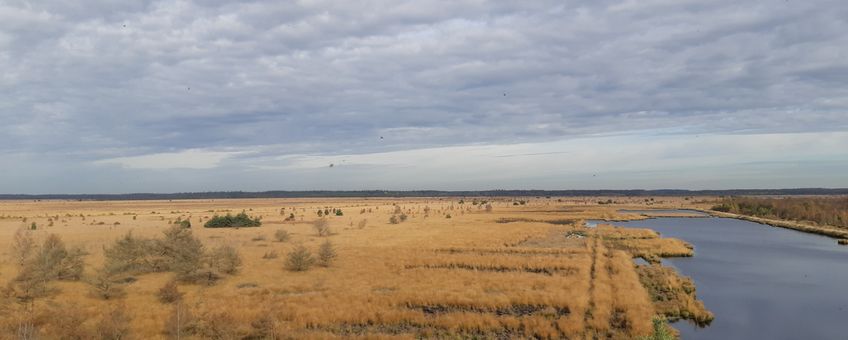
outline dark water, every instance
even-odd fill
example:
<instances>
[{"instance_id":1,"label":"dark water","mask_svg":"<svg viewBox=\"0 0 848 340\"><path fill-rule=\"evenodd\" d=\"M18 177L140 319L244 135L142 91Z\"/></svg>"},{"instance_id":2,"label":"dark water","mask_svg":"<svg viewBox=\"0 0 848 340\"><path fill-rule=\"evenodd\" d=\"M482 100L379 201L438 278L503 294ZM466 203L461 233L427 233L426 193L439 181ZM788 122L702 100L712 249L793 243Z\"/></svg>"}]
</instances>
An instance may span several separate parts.
<instances>
[{"instance_id":1,"label":"dark water","mask_svg":"<svg viewBox=\"0 0 848 340\"><path fill-rule=\"evenodd\" d=\"M848 246L837 245L834 239L740 220L720 218L658 218L649 220L611 223L619 226L652 228L666 237L680 238L695 246L695 256L691 258L677 258L666 261L684 275L692 277L696 284L699 297L716 316L711 326L699 329L684 321L674 324L681 332L683 339L848 339Z\"/></svg>"},{"instance_id":2,"label":"dark water","mask_svg":"<svg viewBox=\"0 0 848 340\"><path fill-rule=\"evenodd\" d=\"M681 209L646 209L642 210L630 209L621 209L617 211L620 213L642 214L646 215L665 214L685 214L690 215L701 216L705 217L710 215L703 212L695 210Z\"/></svg>"}]
</instances>

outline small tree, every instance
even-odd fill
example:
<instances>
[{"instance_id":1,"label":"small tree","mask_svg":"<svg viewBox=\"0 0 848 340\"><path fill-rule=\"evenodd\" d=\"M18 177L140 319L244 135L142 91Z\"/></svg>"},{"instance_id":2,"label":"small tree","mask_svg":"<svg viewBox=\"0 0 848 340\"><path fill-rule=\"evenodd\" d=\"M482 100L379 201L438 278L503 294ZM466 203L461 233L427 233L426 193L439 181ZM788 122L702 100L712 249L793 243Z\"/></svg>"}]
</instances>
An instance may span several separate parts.
<instances>
[{"instance_id":1,"label":"small tree","mask_svg":"<svg viewBox=\"0 0 848 340\"><path fill-rule=\"evenodd\" d=\"M327 240L320 246L318 254L319 263L321 266L328 267L333 261L337 256L337 254L333 246L329 240Z\"/></svg>"},{"instance_id":2,"label":"small tree","mask_svg":"<svg viewBox=\"0 0 848 340\"><path fill-rule=\"evenodd\" d=\"M329 236L331 233L328 220L322 218L314 221L313 226L316 231L318 235L318 236L323 237Z\"/></svg>"},{"instance_id":3,"label":"small tree","mask_svg":"<svg viewBox=\"0 0 848 340\"><path fill-rule=\"evenodd\" d=\"M179 291L177 281L175 280L171 280L159 289L157 296L160 302L165 304L169 304L181 300L184 294Z\"/></svg>"},{"instance_id":4,"label":"small tree","mask_svg":"<svg viewBox=\"0 0 848 340\"><path fill-rule=\"evenodd\" d=\"M308 249L302 245L300 245L287 255L286 268L291 271L304 271L308 270L310 266L314 263L314 259Z\"/></svg>"},{"instance_id":5,"label":"small tree","mask_svg":"<svg viewBox=\"0 0 848 340\"><path fill-rule=\"evenodd\" d=\"M166 259L169 269L175 272L180 279L185 279L190 277L198 271L201 267L203 256L203 246L200 240L193 236L190 229L184 229L178 226L174 226L164 231L164 239L159 241L159 249Z\"/></svg>"},{"instance_id":6,"label":"small tree","mask_svg":"<svg viewBox=\"0 0 848 340\"><path fill-rule=\"evenodd\" d=\"M286 242L290 237L289 233L287 231L280 229L275 232L275 238L277 241L278 242Z\"/></svg>"},{"instance_id":7,"label":"small tree","mask_svg":"<svg viewBox=\"0 0 848 340\"><path fill-rule=\"evenodd\" d=\"M31 233L22 227L15 232L12 247L12 251L15 263L22 268L34 252L36 247L33 239Z\"/></svg>"}]
</instances>

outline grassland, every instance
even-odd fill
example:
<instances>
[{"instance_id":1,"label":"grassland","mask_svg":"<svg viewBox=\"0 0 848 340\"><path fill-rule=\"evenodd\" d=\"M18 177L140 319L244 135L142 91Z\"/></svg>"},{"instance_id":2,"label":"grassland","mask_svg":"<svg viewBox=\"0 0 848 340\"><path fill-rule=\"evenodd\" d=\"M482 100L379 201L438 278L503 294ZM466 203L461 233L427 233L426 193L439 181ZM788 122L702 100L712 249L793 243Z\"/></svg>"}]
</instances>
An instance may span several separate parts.
<instances>
[{"instance_id":1,"label":"grassland","mask_svg":"<svg viewBox=\"0 0 848 340\"><path fill-rule=\"evenodd\" d=\"M0 304L0 338L15 338L21 335L48 338L77 335L81 338L106 338L115 334L138 339L175 338L445 338L515 338L628 339L653 333L655 316L687 319L703 325L713 318L697 299L692 281L657 263L661 256L692 256L692 248L682 240L663 238L651 230L618 228L607 225L585 228L584 219L640 218L616 213L618 207L675 206L689 204L681 198L656 200L587 197L583 198L525 198L520 200L509 198L461 199L274 199L82 202L70 201L0 201L0 244L4 245L0 270L0 279L11 287L21 270L11 245L19 229L35 239L37 245L54 233L69 247L79 247L85 266L81 280L51 280L49 292L34 299L20 299L11 288L5 289ZM91 293L105 259L103 250L131 232L134 238L156 238L173 225L190 221L192 235L201 241L205 250L231 246L241 257L239 270L210 284L178 282L174 287L174 272L140 273L113 283L126 293L105 300ZM337 255L332 263L302 271L286 270L287 254L301 246L315 254L329 239ZM202 228L212 217L243 212L262 219L259 228ZM177 302L162 302L162 290L178 290ZM318 236L315 220L327 220L328 236ZM636 266L633 259L641 256L653 264ZM407 216L390 223L391 216Z\"/></svg>"}]
</instances>

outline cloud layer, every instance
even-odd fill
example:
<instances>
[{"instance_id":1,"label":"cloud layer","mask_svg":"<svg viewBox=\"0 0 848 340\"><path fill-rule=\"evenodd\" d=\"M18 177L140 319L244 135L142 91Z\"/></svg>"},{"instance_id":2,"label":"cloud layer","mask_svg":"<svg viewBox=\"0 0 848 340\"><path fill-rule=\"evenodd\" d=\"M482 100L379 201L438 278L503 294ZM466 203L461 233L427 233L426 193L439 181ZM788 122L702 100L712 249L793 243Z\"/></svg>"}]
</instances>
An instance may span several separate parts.
<instances>
[{"instance_id":1,"label":"cloud layer","mask_svg":"<svg viewBox=\"0 0 848 340\"><path fill-rule=\"evenodd\" d=\"M174 171L150 176L162 179L160 191L219 189L214 178L226 176L234 181L229 188L284 189L293 184L240 178L273 168L314 187L324 185L291 165L341 158L370 159L368 155L417 154L426 150L492 149L493 154L548 154L498 159L567 158L565 144L597 136L624 135L648 149L666 136L782 135L781 140L806 140L813 147L837 148L828 157L844 160L848 145L811 140L806 136L848 131L848 5L841 1L508 1L371 1L349 2L311 1L126 1L14 1L0 3L0 155L15 161L0 172L0 188L17 192L138 191L130 183L139 171ZM475 187L462 189L551 185L538 177L511 173L507 177L475 182ZM77 188L42 180L76 170L83 184L112 178L110 187ZM357 189L397 186L381 177L359 176ZM773 178L795 178L798 186L829 184L783 169ZM768 161L802 157L777 148L759 150ZM683 177L649 184L653 187L687 187ZM454 185L432 176L421 178L422 187ZM464 179L478 178L486 169L470 164ZM559 145L556 150L515 149L515 145ZM443 164L441 168L425 167L431 172L446 171L457 164ZM744 186L739 179L709 185ZM740 154L724 166L728 167L745 160ZM549 172L553 178L569 175L566 170ZM832 186L848 186L839 176ZM185 171L201 171L205 176L186 175ZM172 181L192 177L181 186Z\"/></svg>"}]
</instances>

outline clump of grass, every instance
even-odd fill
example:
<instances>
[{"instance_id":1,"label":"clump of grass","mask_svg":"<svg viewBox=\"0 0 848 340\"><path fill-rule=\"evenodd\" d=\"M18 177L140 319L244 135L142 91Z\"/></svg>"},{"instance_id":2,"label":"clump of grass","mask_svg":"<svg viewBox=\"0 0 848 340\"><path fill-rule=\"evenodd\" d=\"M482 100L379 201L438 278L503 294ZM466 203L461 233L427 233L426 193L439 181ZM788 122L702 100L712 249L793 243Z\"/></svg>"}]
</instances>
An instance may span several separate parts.
<instances>
[{"instance_id":1,"label":"clump of grass","mask_svg":"<svg viewBox=\"0 0 848 340\"><path fill-rule=\"evenodd\" d=\"M286 230L280 229L275 232L274 236L277 242L285 242L289 240L290 239L290 235L289 234Z\"/></svg>"}]
</instances>

